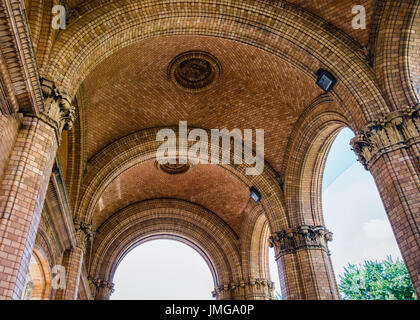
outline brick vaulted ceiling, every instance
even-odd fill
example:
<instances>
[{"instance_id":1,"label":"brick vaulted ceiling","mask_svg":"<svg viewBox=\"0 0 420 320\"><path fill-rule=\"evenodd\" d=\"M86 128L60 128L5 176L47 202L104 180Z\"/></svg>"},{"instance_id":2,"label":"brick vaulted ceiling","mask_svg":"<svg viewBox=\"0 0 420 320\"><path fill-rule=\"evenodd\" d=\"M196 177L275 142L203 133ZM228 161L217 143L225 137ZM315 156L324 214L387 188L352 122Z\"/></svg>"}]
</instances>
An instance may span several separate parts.
<instances>
[{"instance_id":1,"label":"brick vaulted ceiling","mask_svg":"<svg viewBox=\"0 0 420 320\"><path fill-rule=\"evenodd\" d=\"M147 39L120 50L99 64L84 81L78 93L83 96L86 131L86 155L88 160L111 143L129 134L143 129L155 127L176 126L180 120L187 120L190 127L240 129L265 129L265 160L279 172L290 133L296 121L305 107L322 93L310 77L278 57L248 45L220 38L199 36L166 36ZM96 206L93 224L96 229L114 213L132 203L148 199L168 197L191 201L209 209L217 214L229 224L235 232L239 233L242 213L249 200L249 191L240 181L222 169L214 166L203 165L195 166L186 173L178 176L173 176L160 172L151 161L129 169L110 184L102 194ZM219 81L209 90L198 93L188 93L177 88L167 77L167 68L173 58L179 54L191 50L199 50L209 52L219 60L222 70ZM290 1L324 19L347 33L365 48L369 42L369 32L376 1L360 1L367 9L367 30L356 32L350 27L352 0L334 1L295 1ZM82 1L67 0L67 6L78 9Z\"/></svg>"},{"instance_id":2,"label":"brick vaulted ceiling","mask_svg":"<svg viewBox=\"0 0 420 320\"><path fill-rule=\"evenodd\" d=\"M361 0L357 1L351 0L288 0L288 2L295 4L304 9L322 18L345 32L352 37L364 47L368 46L369 38L369 33L373 16L375 11L376 1L374 0ZM350 22L353 16L351 10L348 8L352 8L355 4L364 6L366 10L367 24L366 30L354 30L352 27ZM67 5L71 8L79 8L82 4L87 2L87 0L67 0ZM267 0L267 2L275 2L278 0Z\"/></svg>"},{"instance_id":3,"label":"brick vaulted ceiling","mask_svg":"<svg viewBox=\"0 0 420 320\"><path fill-rule=\"evenodd\" d=\"M81 88L84 97L87 128L87 157L91 158L107 145L131 133L147 128L171 126L177 126L180 120L187 120L189 126L210 129L265 129L265 159L274 169L279 170L290 132L303 109L322 93L310 77L285 62L280 58L251 46L233 41L211 37L195 36L169 36L149 39L122 49L101 63L85 80ZM238 233L240 229L241 215L249 200L249 191L241 182L222 169L209 165L194 166L188 173L177 176L171 176L158 171L150 161L129 170L111 183L102 195L95 209L93 223L96 228L111 215L117 211L134 202L149 199L166 197L182 199L202 205L221 216ZM219 60L222 71L218 82L208 90L200 93L190 93L179 89L167 78L167 68L173 58L179 54L190 50L199 50L209 52Z\"/></svg>"},{"instance_id":4,"label":"brick vaulted ceiling","mask_svg":"<svg viewBox=\"0 0 420 320\"><path fill-rule=\"evenodd\" d=\"M257 128L265 129L266 159L276 170L280 167L282 159L281 155L287 143L288 134L297 118L305 107L322 92L315 84L313 79L275 56L254 47L236 42L212 37L192 36L172 36L149 39L121 50L102 63L88 76L83 85L86 104L87 128L87 155L89 159L111 142L141 129L164 126L178 126L179 120L187 120L189 126L210 129ZM173 58L179 54L190 50L202 50L210 53L219 60L222 70L218 83L209 90L198 93L189 93L179 89L167 78L167 68Z\"/></svg>"}]
</instances>

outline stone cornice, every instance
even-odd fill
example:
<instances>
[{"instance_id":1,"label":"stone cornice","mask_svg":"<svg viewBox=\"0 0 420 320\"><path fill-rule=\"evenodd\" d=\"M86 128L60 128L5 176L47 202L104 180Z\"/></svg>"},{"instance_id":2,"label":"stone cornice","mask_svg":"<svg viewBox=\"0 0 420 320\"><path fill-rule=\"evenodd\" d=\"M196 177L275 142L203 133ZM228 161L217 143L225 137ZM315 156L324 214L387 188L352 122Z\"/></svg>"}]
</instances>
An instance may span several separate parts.
<instances>
[{"instance_id":1,"label":"stone cornice","mask_svg":"<svg viewBox=\"0 0 420 320\"><path fill-rule=\"evenodd\" d=\"M409 147L415 143L420 142L420 110L418 106L415 107L408 107L400 111L396 111L392 112L385 117L369 123L365 125L364 130L358 133L351 141L352 148L358 157L359 161L364 165L365 169L369 170L373 163L383 155L391 151Z\"/></svg>"},{"instance_id":2,"label":"stone cornice","mask_svg":"<svg viewBox=\"0 0 420 320\"><path fill-rule=\"evenodd\" d=\"M285 254L294 253L302 249L321 249L328 253L329 252L327 242L332 240L332 233L322 226L301 225L297 227L288 229L278 232L273 233L269 238L270 247L274 247L276 252L276 260Z\"/></svg>"}]
</instances>

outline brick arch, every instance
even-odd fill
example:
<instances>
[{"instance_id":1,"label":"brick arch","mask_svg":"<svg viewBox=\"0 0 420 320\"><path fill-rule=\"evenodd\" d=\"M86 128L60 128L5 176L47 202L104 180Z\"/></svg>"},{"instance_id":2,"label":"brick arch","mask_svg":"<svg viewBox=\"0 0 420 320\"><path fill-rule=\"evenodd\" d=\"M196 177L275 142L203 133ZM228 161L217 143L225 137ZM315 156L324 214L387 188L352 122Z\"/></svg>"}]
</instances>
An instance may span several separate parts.
<instances>
[{"instance_id":1,"label":"brick arch","mask_svg":"<svg viewBox=\"0 0 420 320\"><path fill-rule=\"evenodd\" d=\"M269 246L268 241L270 234L270 230L268 222L263 209L260 205L252 204L250 208L247 208L242 225L240 237L241 247L241 255L244 277L251 277L257 279L270 279L270 275L268 263L268 250Z\"/></svg>"},{"instance_id":2,"label":"brick arch","mask_svg":"<svg viewBox=\"0 0 420 320\"><path fill-rule=\"evenodd\" d=\"M288 145L283 167L284 171L283 173L285 181L284 187L285 201L288 212L294 212L294 215L289 214L291 226L308 225L324 225L322 212L321 195L323 173L326 160L331 146L335 138L341 129L345 127L352 127L346 118L339 112L338 108L332 99L326 95L315 100L304 112L296 124L292 134Z\"/></svg>"},{"instance_id":3,"label":"brick arch","mask_svg":"<svg viewBox=\"0 0 420 320\"><path fill-rule=\"evenodd\" d=\"M420 58L418 58L420 47L420 8L420 3L415 0L408 0L403 2L396 0L387 1L383 8L377 32L374 67L377 79L384 96L391 110L400 110L407 106L413 106L419 103L420 99Z\"/></svg>"},{"instance_id":4,"label":"brick arch","mask_svg":"<svg viewBox=\"0 0 420 320\"><path fill-rule=\"evenodd\" d=\"M32 296L31 300L47 300L50 298L51 290L51 275L50 264L47 257L41 248L36 246L33 250L32 255L30 261L29 268L28 272L30 272L32 278L33 286Z\"/></svg>"},{"instance_id":5,"label":"brick arch","mask_svg":"<svg viewBox=\"0 0 420 320\"><path fill-rule=\"evenodd\" d=\"M415 98L417 105L420 101L420 54L419 56L420 48L420 3L417 2L417 6L411 20L411 29L409 42L408 53L408 75L409 73L411 87L414 92Z\"/></svg>"},{"instance_id":6,"label":"brick arch","mask_svg":"<svg viewBox=\"0 0 420 320\"><path fill-rule=\"evenodd\" d=\"M123 257L135 246L149 240L160 238L172 238L187 244L198 251L205 259L214 275L215 286L227 284L233 281L239 281L242 277L241 265L237 237L227 224L216 215L208 210L194 204L184 201L172 199L153 199L134 204L119 211L106 221L99 229L92 255L91 266L89 273L91 277L112 281L115 271Z\"/></svg>"},{"instance_id":7,"label":"brick arch","mask_svg":"<svg viewBox=\"0 0 420 320\"><path fill-rule=\"evenodd\" d=\"M332 95L353 114L355 123L360 126L381 114L386 114L388 109L376 84L375 76L368 64L361 47L344 33L318 17L284 1L269 4L265 1L223 1L209 0L197 2L182 2L178 0L162 1L108 0L106 1L90 1L77 9L77 13L69 22L67 29L59 33L51 53L42 65L41 75L55 81L58 86L74 95L81 83L99 62L126 46L147 38L169 35L200 35L220 37L248 44L277 55L315 78L315 73L321 66L329 69L340 79Z\"/></svg>"},{"instance_id":8,"label":"brick arch","mask_svg":"<svg viewBox=\"0 0 420 320\"><path fill-rule=\"evenodd\" d=\"M156 140L156 134L160 128L153 128L139 131L114 142L97 154L90 160L85 181L81 189L82 196L75 211L79 218L89 223L92 219L94 208L104 190L114 179L130 168L143 162L155 159L157 150L161 143ZM287 219L284 212L281 194L281 190L276 179L276 174L268 164L265 164L263 174L256 176L245 176L246 164L241 165L217 165L233 175L249 187L254 186L259 190L262 196L261 203L268 219L272 230L280 230L287 225ZM171 127L177 135L178 131L178 127ZM211 148L211 141L209 141L209 151Z\"/></svg>"},{"instance_id":9,"label":"brick arch","mask_svg":"<svg viewBox=\"0 0 420 320\"><path fill-rule=\"evenodd\" d=\"M52 239L48 235L43 229L42 227L38 228L37 235L35 241L34 248L41 252L50 267L54 266L56 263L56 258L52 242L51 244Z\"/></svg>"},{"instance_id":10,"label":"brick arch","mask_svg":"<svg viewBox=\"0 0 420 320\"><path fill-rule=\"evenodd\" d=\"M218 286L217 285L217 281L218 277L214 266L208 255L200 247L190 240L177 235L169 234L156 234L143 238L138 241L133 243L130 247L126 249L122 255L118 259L117 263L113 269L112 278L115 274L115 272L118 268L119 264L124 258L128 253L136 247L147 242L155 240L161 240L165 239L180 242L188 246L194 250L204 259L208 266L212 275L214 287Z\"/></svg>"}]
</instances>

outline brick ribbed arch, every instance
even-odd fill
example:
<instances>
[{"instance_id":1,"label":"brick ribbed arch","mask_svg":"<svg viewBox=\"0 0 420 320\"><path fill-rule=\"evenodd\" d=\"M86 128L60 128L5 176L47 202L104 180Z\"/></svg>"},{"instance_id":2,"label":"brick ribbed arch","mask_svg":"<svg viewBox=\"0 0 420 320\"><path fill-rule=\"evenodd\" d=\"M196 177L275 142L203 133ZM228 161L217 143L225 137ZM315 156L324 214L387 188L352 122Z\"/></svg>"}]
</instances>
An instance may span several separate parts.
<instances>
[{"instance_id":1,"label":"brick ribbed arch","mask_svg":"<svg viewBox=\"0 0 420 320\"><path fill-rule=\"evenodd\" d=\"M348 121L339 111L339 109L334 102L329 96L325 95L315 100L303 113L297 122L293 130L287 149L283 167L284 169L283 174L285 181L284 187L285 201L287 211L296 213L291 218L290 224L294 226L303 225L324 225L322 213L321 196L322 180L325 163L331 146L340 129L347 126L351 127Z\"/></svg>"},{"instance_id":2,"label":"brick ribbed arch","mask_svg":"<svg viewBox=\"0 0 420 320\"><path fill-rule=\"evenodd\" d=\"M420 44L420 3L416 0L407 0L402 2L397 0L386 1L381 10L382 13L378 29L375 50L376 55L374 67L378 82L386 100L391 110L400 110L407 106L413 106L419 103L420 99L420 60L419 56Z\"/></svg>"},{"instance_id":3,"label":"brick ribbed arch","mask_svg":"<svg viewBox=\"0 0 420 320\"><path fill-rule=\"evenodd\" d=\"M111 281L120 261L132 248L147 241L159 238L171 238L186 243L196 250L204 257L214 276L215 287L233 282L239 282L242 278L241 262L239 252L238 239L235 234L226 223L213 213L197 205L184 201L173 199L153 199L134 204L116 213L110 218L98 229L98 233L93 250L90 272L91 277Z\"/></svg>"},{"instance_id":4,"label":"brick ribbed arch","mask_svg":"<svg viewBox=\"0 0 420 320\"><path fill-rule=\"evenodd\" d=\"M244 218L241 229L240 238L241 242L240 249L244 276L248 274L252 275L256 278L270 279L270 273L268 263L268 239L270 235L270 230L267 219L261 206L250 202L251 205L244 211Z\"/></svg>"},{"instance_id":5,"label":"brick ribbed arch","mask_svg":"<svg viewBox=\"0 0 420 320\"><path fill-rule=\"evenodd\" d=\"M202 35L219 37L239 41L262 49L281 57L315 78L315 72L321 67L330 69L339 80L333 94L352 115L354 124L361 126L373 118L386 113L388 109L375 82L375 76L368 64L361 47L345 34L320 18L284 1L269 4L267 1L239 0L222 1L218 0L192 1L171 0L167 1L104 0L90 1L78 8L65 30L59 33L50 54L44 57L40 73L44 76L56 82L56 85L74 95L81 83L97 64L123 47L147 38L169 35Z\"/></svg>"},{"instance_id":6,"label":"brick ribbed arch","mask_svg":"<svg viewBox=\"0 0 420 320\"><path fill-rule=\"evenodd\" d=\"M82 196L75 211L80 219L88 223L91 221L95 206L103 192L110 183L128 169L143 162L155 159L157 151L162 142L156 141L156 135L160 128L144 129L116 141L105 148L89 161L89 170L85 178L85 182L81 189ZM262 196L261 203L272 230L281 230L288 225L288 219L284 210L281 189L276 179L276 175L269 165L265 164L263 174L255 176L249 176L245 175L246 164L239 165L217 165L236 177L249 187L254 186L259 190ZM178 127L171 127L174 131L178 135ZM212 145L210 140L208 150L211 150ZM189 142L189 147L194 143ZM221 147L218 152L221 154Z\"/></svg>"}]
</instances>

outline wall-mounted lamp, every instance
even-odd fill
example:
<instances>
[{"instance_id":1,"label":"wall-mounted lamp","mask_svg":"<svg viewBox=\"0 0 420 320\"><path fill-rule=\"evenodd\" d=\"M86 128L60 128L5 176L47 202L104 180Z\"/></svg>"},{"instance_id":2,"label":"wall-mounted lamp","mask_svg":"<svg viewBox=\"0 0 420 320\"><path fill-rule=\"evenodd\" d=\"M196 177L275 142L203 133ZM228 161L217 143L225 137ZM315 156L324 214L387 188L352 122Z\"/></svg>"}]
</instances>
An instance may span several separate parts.
<instances>
[{"instance_id":1,"label":"wall-mounted lamp","mask_svg":"<svg viewBox=\"0 0 420 320\"><path fill-rule=\"evenodd\" d=\"M261 199L261 195L258 190L254 187L251 187L250 190L250 196L255 202L259 202Z\"/></svg>"},{"instance_id":2,"label":"wall-mounted lamp","mask_svg":"<svg viewBox=\"0 0 420 320\"><path fill-rule=\"evenodd\" d=\"M317 74L318 78L317 79L316 84L320 87L326 92L330 91L333 88L337 81L335 77L329 72L323 69L319 69L316 74Z\"/></svg>"}]
</instances>

